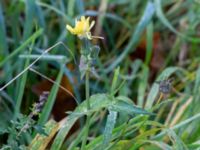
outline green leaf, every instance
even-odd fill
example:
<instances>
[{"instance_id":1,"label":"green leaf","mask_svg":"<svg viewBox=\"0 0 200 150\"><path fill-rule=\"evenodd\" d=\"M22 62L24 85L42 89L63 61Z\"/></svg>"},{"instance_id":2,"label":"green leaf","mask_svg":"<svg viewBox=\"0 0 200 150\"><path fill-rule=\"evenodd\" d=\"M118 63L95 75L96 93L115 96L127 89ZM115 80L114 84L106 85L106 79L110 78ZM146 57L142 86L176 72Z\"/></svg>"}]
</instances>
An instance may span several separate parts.
<instances>
[{"instance_id":1,"label":"green leaf","mask_svg":"<svg viewBox=\"0 0 200 150\"><path fill-rule=\"evenodd\" d=\"M121 96L116 97L117 100L122 101L123 101L130 104L130 105L134 104L132 100L129 98L125 96L119 95Z\"/></svg>"},{"instance_id":2,"label":"green leaf","mask_svg":"<svg viewBox=\"0 0 200 150\"><path fill-rule=\"evenodd\" d=\"M74 11L76 1L72 0L68 0L68 7L67 11L68 9L67 14L70 16L74 16L75 9Z\"/></svg>"},{"instance_id":3,"label":"green leaf","mask_svg":"<svg viewBox=\"0 0 200 150\"><path fill-rule=\"evenodd\" d=\"M147 43L146 41L147 44L146 49L145 64L148 65L150 63L152 55L153 47L153 41L154 43L153 39L154 35L153 36L154 32L154 27L152 21L147 27L147 32L146 39Z\"/></svg>"},{"instance_id":4,"label":"green leaf","mask_svg":"<svg viewBox=\"0 0 200 150\"><path fill-rule=\"evenodd\" d=\"M111 110L117 111L122 113L126 113L131 115L138 114L144 114L151 115L153 114L143 109L132 104L131 106L131 104L124 101L116 101L118 102L114 103L115 104L110 106Z\"/></svg>"},{"instance_id":5,"label":"green leaf","mask_svg":"<svg viewBox=\"0 0 200 150\"><path fill-rule=\"evenodd\" d=\"M139 77L140 79L138 91L138 100L137 98L138 104L137 102L138 106L143 107L144 101L145 93L147 86L149 74L149 68L145 65L143 65L143 67L140 77Z\"/></svg>"},{"instance_id":6,"label":"green leaf","mask_svg":"<svg viewBox=\"0 0 200 150\"><path fill-rule=\"evenodd\" d=\"M105 149L109 144L109 141L110 143L112 137L112 133L114 126L116 122L117 114L117 112L113 111L109 111L109 115L108 113L105 129L104 132L103 143L101 149Z\"/></svg>"},{"instance_id":7,"label":"green leaf","mask_svg":"<svg viewBox=\"0 0 200 150\"><path fill-rule=\"evenodd\" d=\"M26 80L27 82L28 72L25 72L19 80L21 81L17 83L19 83L18 88L16 91L17 98L16 99L15 110L14 114L14 118L15 120L18 114L19 114L21 105L24 92L25 88ZM27 68L30 63L30 59L28 57L25 62L24 69ZM31 54L32 49L31 47L29 54L30 52Z\"/></svg>"},{"instance_id":8,"label":"green leaf","mask_svg":"<svg viewBox=\"0 0 200 150\"><path fill-rule=\"evenodd\" d=\"M117 86L119 74L120 72L120 67L116 68L118 69L115 69L114 75L111 87L111 95L114 95L115 90Z\"/></svg>"}]
</instances>

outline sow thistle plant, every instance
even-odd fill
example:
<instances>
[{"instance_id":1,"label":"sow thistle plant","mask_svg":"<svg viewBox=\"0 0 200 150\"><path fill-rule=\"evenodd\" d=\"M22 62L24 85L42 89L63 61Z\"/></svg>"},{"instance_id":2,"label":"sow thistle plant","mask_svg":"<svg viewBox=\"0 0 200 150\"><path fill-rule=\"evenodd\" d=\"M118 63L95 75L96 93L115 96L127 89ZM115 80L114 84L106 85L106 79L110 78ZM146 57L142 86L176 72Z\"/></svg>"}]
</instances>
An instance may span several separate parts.
<instances>
[{"instance_id":1,"label":"sow thistle plant","mask_svg":"<svg viewBox=\"0 0 200 150\"><path fill-rule=\"evenodd\" d=\"M94 39L92 38L97 38L96 36L92 36L91 34L91 30L95 23L95 21L92 21L90 24L90 17L85 18L85 16L82 16L80 20L76 20L75 23L75 27L73 28L69 25L66 26L67 30L71 32L73 34L78 36L82 42L81 54L79 68L81 74L81 78L83 78L85 75L85 92L87 104L87 108L89 112L90 107L89 96L90 96L89 85L89 79L90 73L91 71L94 75L95 73L95 63L98 56L100 50L99 46L95 45L91 45L90 40ZM86 133L83 139L82 145L82 149L85 149L86 141L88 136L90 120L90 114L87 115L86 126ZM97 37L100 38L102 37Z\"/></svg>"}]
</instances>

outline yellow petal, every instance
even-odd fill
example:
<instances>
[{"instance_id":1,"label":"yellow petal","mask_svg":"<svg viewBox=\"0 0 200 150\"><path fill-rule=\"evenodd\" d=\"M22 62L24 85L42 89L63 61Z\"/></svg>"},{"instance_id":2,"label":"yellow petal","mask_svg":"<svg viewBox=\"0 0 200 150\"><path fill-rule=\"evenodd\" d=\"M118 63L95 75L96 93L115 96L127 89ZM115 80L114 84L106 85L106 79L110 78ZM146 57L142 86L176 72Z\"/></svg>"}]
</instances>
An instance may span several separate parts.
<instances>
[{"instance_id":1,"label":"yellow petal","mask_svg":"<svg viewBox=\"0 0 200 150\"><path fill-rule=\"evenodd\" d=\"M85 22L83 21L85 21L85 16L81 16L81 21Z\"/></svg>"},{"instance_id":2,"label":"yellow petal","mask_svg":"<svg viewBox=\"0 0 200 150\"><path fill-rule=\"evenodd\" d=\"M68 30L73 34L75 34L75 32L73 28L69 25L66 26L67 30Z\"/></svg>"},{"instance_id":3,"label":"yellow petal","mask_svg":"<svg viewBox=\"0 0 200 150\"><path fill-rule=\"evenodd\" d=\"M89 24L90 17L87 17L86 22Z\"/></svg>"},{"instance_id":4,"label":"yellow petal","mask_svg":"<svg viewBox=\"0 0 200 150\"><path fill-rule=\"evenodd\" d=\"M90 31L93 26L94 26L95 22L96 21L92 21L90 24L90 17L81 16L81 17L78 21L76 18L75 23L75 27L72 27L69 25L66 26L67 30L68 30L73 34L77 35L80 38L86 37L87 38L90 40L93 39L93 36L92 36ZM95 36L94 38L96 38Z\"/></svg>"}]
</instances>

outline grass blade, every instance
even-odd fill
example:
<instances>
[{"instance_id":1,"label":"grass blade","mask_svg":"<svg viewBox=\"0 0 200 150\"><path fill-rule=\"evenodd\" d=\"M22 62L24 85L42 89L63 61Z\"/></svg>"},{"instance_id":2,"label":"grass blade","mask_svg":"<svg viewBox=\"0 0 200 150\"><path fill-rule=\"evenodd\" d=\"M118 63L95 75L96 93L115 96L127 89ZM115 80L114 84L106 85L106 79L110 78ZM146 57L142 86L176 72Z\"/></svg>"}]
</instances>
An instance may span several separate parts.
<instances>
[{"instance_id":1,"label":"grass blade","mask_svg":"<svg viewBox=\"0 0 200 150\"><path fill-rule=\"evenodd\" d=\"M115 111L109 111L109 114L108 114L105 128L104 133L103 143L102 144L101 149L105 149L109 144L110 140L111 142L112 132L115 125L117 116L117 112Z\"/></svg>"},{"instance_id":2,"label":"grass blade","mask_svg":"<svg viewBox=\"0 0 200 150\"><path fill-rule=\"evenodd\" d=\"M111 105L111 110L117 111L122 113L126 113L131 115L138 114L146 114L148 115L153 114L139 107L132 105L131 104L124 101L119 101L115 103L116 104Z\"/></svg>"},{"instance_id":3,"label":"grass blade","mask_svg":"<svg viewBox=\"0 0 200 150\"><path fill-rule=\"evenodd\" d=\"M16 90L16 94L17 96L15 110L14 115L14 119L16 118L20 111L20 109L21 105L24 92L26 82L28 74L28 72L25 72L20 79L18 83L19 83L18 89ZM30 60L28 57L25 62L24 69L27 68L30 62ZM29 52L30 55L32 51L32 45Z\"/></svg>"},{"instance_id":4,"label":"grass blade","mask_svg":"<svg viewBox=\"0 0 200 150\"><path fill-rule=\"evenodd\" d=\"M153 27L153 23L151 22L147 27L147 33L146 37L147 45L146 49L145 64L148 65L149 64L151 59L153 47L153 34L154 30Z\"/></svg>"},{"instance_id":5,"label":"grass blade","mask_svg":"<svg viewBox=\"0 0 200 150\"><path fill-rule=\"evenodd\" d=\"M143 107L144 101L145 93L147 86L149 74L149 70L147 66L145 65L143 65L143 67L140 77L140 81L138 91L138 104L137 102L138 106Z\"/></svg>"}]
</instances>

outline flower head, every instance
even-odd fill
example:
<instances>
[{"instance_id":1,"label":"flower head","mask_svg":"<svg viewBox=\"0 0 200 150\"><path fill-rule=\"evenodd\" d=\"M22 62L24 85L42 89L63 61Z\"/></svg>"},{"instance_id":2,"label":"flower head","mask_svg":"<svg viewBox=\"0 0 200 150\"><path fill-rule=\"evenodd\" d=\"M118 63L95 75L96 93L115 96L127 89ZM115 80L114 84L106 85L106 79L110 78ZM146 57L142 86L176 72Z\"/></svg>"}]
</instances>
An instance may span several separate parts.
<instances>
[{"instance_id":1,"label":"flower head","mask_svg":"<svg viewBox=\"0 0 200 150\"><path fill-rule=\"evenodd\" d=\"M90 25L90 21L89 23L90 18L89 17L85 18L83 15L80 20L76 20L75 22L75 26L73 29L70 25L66 25L67 30L69 30L72 34L76 35L80 38L88 38L90 41L92 38L92 36L90 31L93 26L94 26L95 22L96 21L92 21Z\"/></svg>"}]
</instances>

